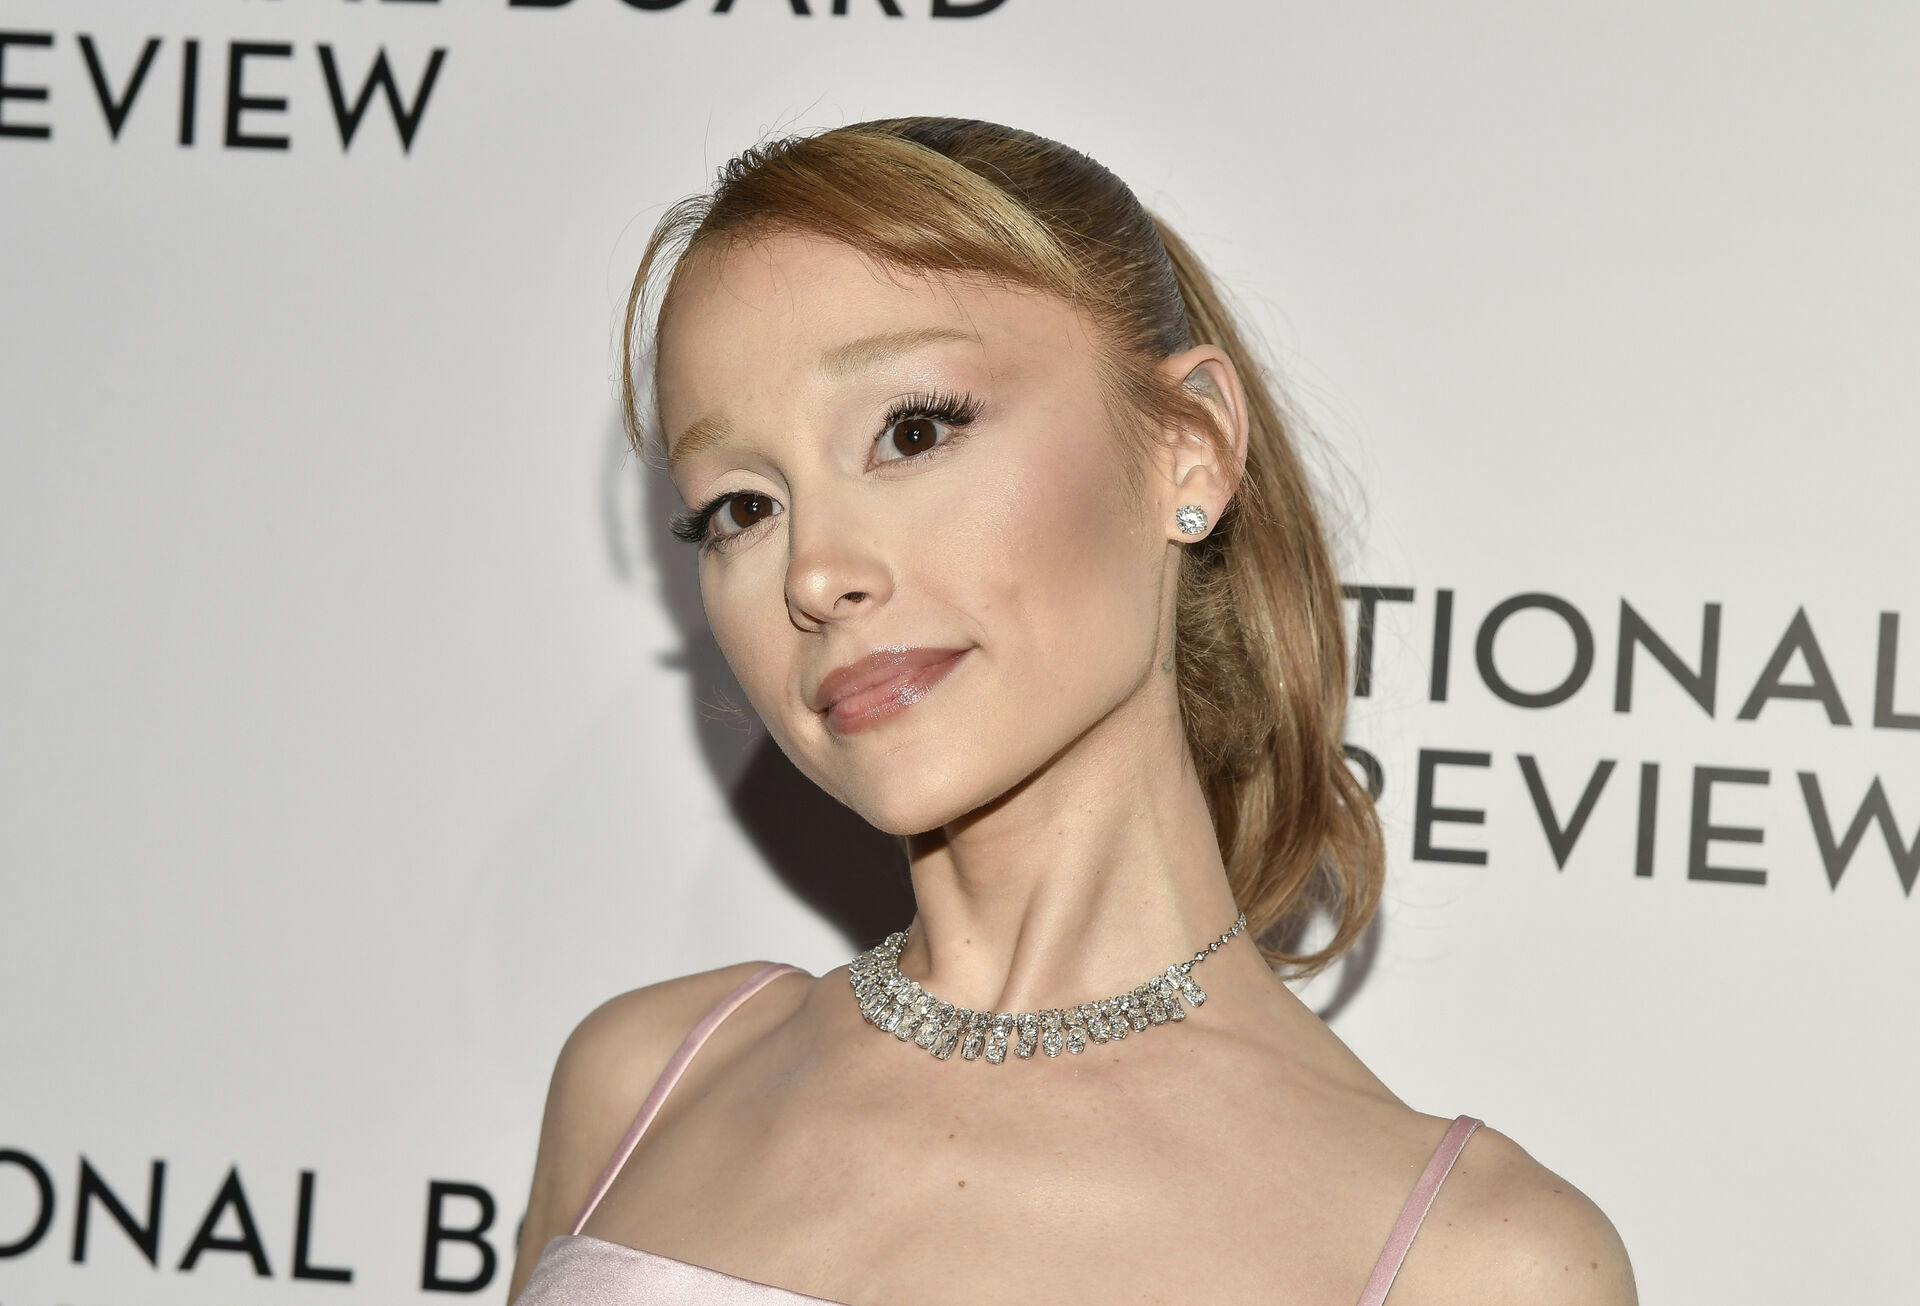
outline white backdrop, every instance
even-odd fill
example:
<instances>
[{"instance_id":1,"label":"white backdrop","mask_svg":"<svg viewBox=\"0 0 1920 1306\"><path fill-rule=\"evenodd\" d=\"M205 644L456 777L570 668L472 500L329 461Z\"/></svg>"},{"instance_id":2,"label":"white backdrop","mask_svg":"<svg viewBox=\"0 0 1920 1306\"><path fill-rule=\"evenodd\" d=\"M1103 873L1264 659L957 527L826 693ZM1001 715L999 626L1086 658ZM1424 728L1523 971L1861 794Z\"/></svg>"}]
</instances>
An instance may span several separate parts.
<instances>
[{"instance_id":1,"label":"white backdrop","mask_svg":"<svg viewBox=\"0 0 1920 1306\"><path fill-rule=\"evenodd\" d=\"M1347 6L1215 0L1006 0L936 19L932 0L830 4L416 3L9 0L0 16L0 1018L0 1303L398 1302L445 1295L423 1284L439 1215L438 1276L502 1301L551 1060L574 1021L615 991L750 957L831 969L909 914L885 851L712 705L735 691L703 627L689 559L663 532L673 496L626 453L613 392L619 301L652 221L761 135L902 113L951 113L1017 124L1080 146L1127 179L1232 286L1365 494L1345 578L1384 592L1350 740L1379 759L1393 862L1381 924L1359 957L1301 990L1409 1104L1485 1118L1592 1195L1623 1232L1647 1302L1917 1302L1920 1145L1911 1107L1920 980L1920 611L1912 370L1920 335L1919 11L1907 3ZM344 147L339 126L382 51L412 129L376 94ZM1701 686L1621 641L1644 623ZM1564 860L1552 839L1607 770Z\"/></svg>"}]
</instances>

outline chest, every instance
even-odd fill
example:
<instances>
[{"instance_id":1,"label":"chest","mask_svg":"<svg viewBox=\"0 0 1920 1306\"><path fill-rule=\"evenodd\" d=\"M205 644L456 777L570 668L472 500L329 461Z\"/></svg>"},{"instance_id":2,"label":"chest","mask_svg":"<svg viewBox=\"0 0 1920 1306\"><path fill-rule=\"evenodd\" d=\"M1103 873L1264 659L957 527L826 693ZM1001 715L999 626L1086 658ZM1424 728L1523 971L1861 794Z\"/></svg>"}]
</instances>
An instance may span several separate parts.
<instances>
[{"instance_id":1,"label":"chest","mask_svg":"<svg viewBox=\"0 0 1920 1306\"><path fill-rule=\"evenodd\" d=\"M990 1068L910 1062L896 1078L823 1056L785 1058L772 1052L744 1055L720 1077L676 1090L595 1212L586 1232L703 1266L856 1306L885 1302L948 1303L1044 1298L1061 1304L1255 1300L1287 1306L1352 1306L1398 1200L1367 1180L1335 1135L1241 1057L1225 1057L1214 1075L1196 1074L1192 1060L1166 1067L1050 1064Z\"/></svg>"}]
</instances>

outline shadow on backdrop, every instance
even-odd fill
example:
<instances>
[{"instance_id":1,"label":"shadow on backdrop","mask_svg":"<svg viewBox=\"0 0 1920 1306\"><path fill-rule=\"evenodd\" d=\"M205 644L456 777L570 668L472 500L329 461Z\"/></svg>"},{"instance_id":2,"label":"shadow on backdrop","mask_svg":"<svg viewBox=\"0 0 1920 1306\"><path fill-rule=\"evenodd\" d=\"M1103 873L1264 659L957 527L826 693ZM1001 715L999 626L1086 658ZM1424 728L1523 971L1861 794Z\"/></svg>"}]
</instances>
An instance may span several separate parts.
<instances>
[{"instance_id":1,"label":"shadow on backdrop","mask_svg":"<svg viewBox=\"0 0 1920 1306\"><path fill-rule=\"evenodd\" d=\"M759 723L711 634L701 599L693 548L670 536L666 522L683 505L667 476L646 466L633 454L616 410L608 432L602 466L600 499L611 568L622 581L644 593L648 576L680 639L680 649L662 657L662 663L686 674L696 737L703 761L724 793L734 817L776 877L841 933L855 950L865 949L910 921L914 908L905 858L898 841L869 824L797 770Z\"/></svg>"}]
</instances>

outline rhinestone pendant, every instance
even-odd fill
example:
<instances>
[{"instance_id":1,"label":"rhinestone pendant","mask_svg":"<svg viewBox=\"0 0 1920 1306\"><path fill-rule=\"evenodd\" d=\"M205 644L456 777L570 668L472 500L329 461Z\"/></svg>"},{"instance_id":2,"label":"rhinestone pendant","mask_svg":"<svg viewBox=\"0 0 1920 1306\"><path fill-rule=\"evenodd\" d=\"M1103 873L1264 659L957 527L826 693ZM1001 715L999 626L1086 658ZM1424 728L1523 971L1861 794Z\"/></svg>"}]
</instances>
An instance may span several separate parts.
<instances>
[{"instance_id":1,"label":"rhinestone pendant","mask_svg":"<svg viewBox=\"0 0 1920 1306\"><path fill-rule=\"evenodd\" d=\"M958 1050L959 1060L1004 1064L1010 1050L1016 1060L1050 1059L1082 1053L1090 1043L1118 1042L1133 1033L1185 1021L1184 1002L1198 1008L1207 996L1190 975L1194 967L1244 929L1247 919L1242 911L1231 928L1189 958L1127 992L1067 1007L1031 1012L978 1012L934 998L896 968L908 931L896 931L852 960L848 975L863 1019L876 1028L945 1062Z\"/></svg>"}]
</instances>

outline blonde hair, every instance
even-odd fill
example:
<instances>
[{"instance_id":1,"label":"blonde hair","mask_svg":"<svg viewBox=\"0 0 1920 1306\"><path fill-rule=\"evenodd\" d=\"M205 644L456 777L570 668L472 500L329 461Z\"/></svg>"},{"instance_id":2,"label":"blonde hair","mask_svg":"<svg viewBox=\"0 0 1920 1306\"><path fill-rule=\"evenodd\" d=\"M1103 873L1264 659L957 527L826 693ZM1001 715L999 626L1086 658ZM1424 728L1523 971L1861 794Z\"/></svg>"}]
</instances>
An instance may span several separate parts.
<instances>
[{"instance_id":1,"label":"blonde hair","mask_svg":"<svg viewBox=\"0 0 1920 1306\"><path fill-rule=\"evenodd\" d=\"M1113 424L1127 452L1130 483L1139 490L1149 441L1171 428L1206 431L1229 468L1233 446L1205 404L1155 371L1155 362L1200 342L1221 347L1241 377L1250 417L1248 448L1238 487L1209 535L1183 548L1176 614L1176 678L1185 734L1204 788L1232 892L1268 965L1293 979L1316 975L1358 942L1377 909L1384 873L1383 841L1371 794L1348 769L1342 737L1347 707L1347 646L1338 578L1310 479L1295 443L1306 425L1288 408L1270 370L1255 357L1214 281L1189 247L1104 166L1075 149L1029 132L979 120L918 116L869 121L755 145L722 166L711 192L670 205L647 243L625 307L621 381L624 421L634 450L652 463L638 404L636 337L647 284L665 248L684 242L663 306L688 255L786 231L835 239L897 268L1052 293L1089 320ZM1315 912L1329 915L1333 935L1315 951L1294 951Z\"/></svg>"}]
</instances>

